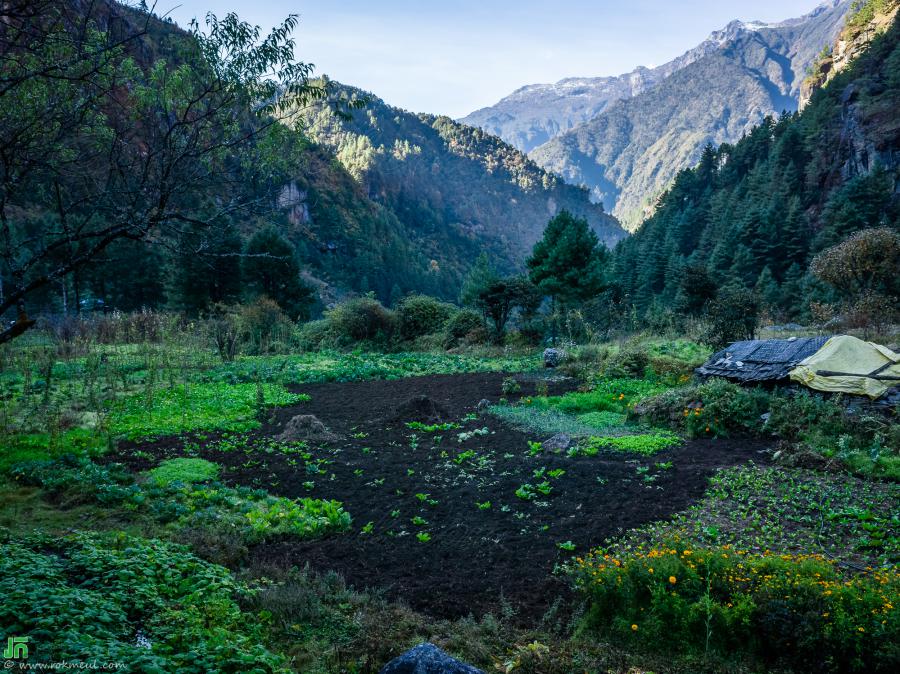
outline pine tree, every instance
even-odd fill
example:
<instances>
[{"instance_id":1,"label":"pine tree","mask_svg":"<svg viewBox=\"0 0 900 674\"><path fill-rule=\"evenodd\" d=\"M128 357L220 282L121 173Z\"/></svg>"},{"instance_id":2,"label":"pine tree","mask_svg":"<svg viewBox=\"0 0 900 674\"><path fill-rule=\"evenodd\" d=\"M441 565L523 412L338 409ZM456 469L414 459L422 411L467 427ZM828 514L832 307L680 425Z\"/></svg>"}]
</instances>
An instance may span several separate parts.
<instances>
[{"instance_id":1,"label":"pine tree","mask_svg":"<svg viewBox=\"0 0 900 674\"><path fill-rule=\"evenodd\" d=\"M556 302L566 305L594 297L604 288L604 269L607 253L585 219L573 217L568 211L563 210L548 222L542 238L534 247L533 252L526 263L531 281Z\"/></svg>"},{"instance_id":2,"label":"pine tree","mask_svg":"<svg viewBox=\"0 0 900 674\"><path fill-rule=\"evenodd\" d=\"M499 278L498 274L491 264L487 253L482 252L478 257L463 280L459 301L464 306L474 306L478 300L480 293L488 286Z\"/></svg>"},{"instance_id":3,"label":"pine tree","mask_svg":"<svg viewBox=\"0 0 900 674\"><path fill-rule=\"evenodd\" d=\"M781 295L779 286L769 267L765 266L760 274L754 287L754 291L762 306L770 312L776 311L781 299Z\"/></svg>"},{"instance_id":4,"label":"pine tree","mask_svg":"<svg viewBox=\"0 0 900 674\"><path fill-rule=\"evenodd\" d=\"M241 298L241 256L243 245L240 235L232 225L214 229L207 228L193 230L183 235L175 262L175 271L173 285L173 303L190 313L198 313L217 303L233 304Z\"/></svg>"},{"instance_id":5,"label":"pine tree","mask_svg":"<svg viewBox=\"0 0 900 674\"><path fill-rule=\"evenodd\" d=\"M247 244L243 266L243 271L249 293L256 296L267 296L276 302L291 318L307 319L314 292L300 279L300 269L293 246L287 241L273 228L265 228L253 235Z\"/></svg>"}]
</instances>

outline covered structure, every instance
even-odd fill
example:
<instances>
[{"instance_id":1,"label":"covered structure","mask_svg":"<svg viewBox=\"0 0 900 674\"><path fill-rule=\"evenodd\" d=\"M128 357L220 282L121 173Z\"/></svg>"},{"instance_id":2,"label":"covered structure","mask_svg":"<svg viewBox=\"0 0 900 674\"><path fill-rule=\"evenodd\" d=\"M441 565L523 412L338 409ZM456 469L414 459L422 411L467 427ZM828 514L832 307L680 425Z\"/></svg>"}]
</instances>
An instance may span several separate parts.
<instances>
[{"instance_id":1,"label":"covered structure","mask_svg":"<svg viewBox=\"0 0 900 674\"><path fill-rule=\"evenodd\" d=\"M900 355L883 346L848 336L837 336L831 338L818 350L806 358L790 372L790 379L819 391L867 396L873 399L881 397L892 387L900 385Z\"/></svg>"},{"instance_id":2,"label":"covered structure","mask_svg":"<svg viewBox=\"0 0 900 674\"><path fill-rule=\"evenodd\" d=\"M696 374L703 378L718 377L729 379L739 383L785 383L789 381L791 371L803 361L818 352L830 338L825 336L814 337L761 340L749 340L736 342L716 353L703 365L695 369Z\"/></svg>"}]
</instances>

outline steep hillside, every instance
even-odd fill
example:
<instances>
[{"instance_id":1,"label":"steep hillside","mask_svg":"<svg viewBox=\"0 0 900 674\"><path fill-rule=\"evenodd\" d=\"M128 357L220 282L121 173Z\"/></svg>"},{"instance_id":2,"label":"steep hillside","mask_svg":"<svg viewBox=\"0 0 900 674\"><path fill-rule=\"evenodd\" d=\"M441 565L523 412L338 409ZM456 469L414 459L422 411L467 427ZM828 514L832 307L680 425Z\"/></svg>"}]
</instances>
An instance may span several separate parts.
<instances>
[{"instance_id":1,"label":"steep hillside","mask_svg":"<svg viewBox=\"0 0 900 674\"><path fill-rule=\"evenodd\" d=\"M811 67L810 72L801 85L798 108L802 109L808 102L812 92L824 86L865 50L873 39L887 30L892 24L900 8L900 3L895 0L857 0L852 8L852 15L841 31L833 47L826 50L819 56Z\"/></svg>"},{"instance_id":2,"label":"steep hillside","mask_svg":"<svg viewBox=\"0 0 900 674\"><path fill-rule=\"evenodd\" d=\"M653 68L639 66L632 71L618 76L565 78L554 84L535 84L522 87L493 105L473 112L459 120L463 123L484 129L524 152L529 152L557 136L597 116L617 101L633 97L649 89L679 70L720 49L724 43L733 39L746 28L744 24L736 21L719 31L715 31L701 44L669 62Z\"/></svg>"},{"instance_id":3,"label":"steep hillside","mask_svg":"<svg viewBox=\"0 0 900 674\"><path fill-rule=\"evenodd\" d=\"M471 258L456 253L447 243L456 243L469 251L480 247L489 251L501 267L510 269L519 267L550 217L563 208L586 218L602 240L609 246L625 235L617 222L589 200L588 193L545 172L524 154L479 129L464 126L448 118L414 114L388 106L378 98L348 87L344 90L352 97L366 97L365 109L353 111L351 119L342 118L324 104L303 111L306 133L316 142L332 151L343 166L359 181L368 197L397 215L406 227L410 240L427 248L439 265L446 264L464 268Z\"/></svg>"},{"instance_id":4,"label":"steep hillside","mask_svg":"<svg viewBox=\"0 0 900 674\"><path fill-rule=\"evenodd\" d=\"M518 269L549 218L563 207L587 217L605 242L611 246L625 234L614 219L589 201L587 191L567 185L497 139L444 118L420 117L392 109L373 97L370 108L355 112L356 121L345 122L326 101L307 111L308 135L249 114L249 105L230 112L247 130L260 123L266 131L242 146L240 159L230 158L200 184L179 180L179 213L191 226L171 228L164 243L161 236L122 238L84 262L63 284L45 284L28 298L37 309L65 311L75 306L104 306L127 310L148 306L203 311L213 303L249 300L259 294L242 270L240 256L257 234L286 241L303 277L325 305L349 292L374 292L383 301L413 291L455 300L463 277L481 251L489 252L500 270ZM79 20L112 37L126 37L122 47L141 73L188 64L195 73L205 68L192 36L171 22L109 0L89 4L74 0L54 0L75 26ZM13 213L14 227L26 228L54 222L54 204L43 189L23 190ZM0 289L12 287L13 275L0 265ZM8 108L4 120L17 121L16 109ZM143 141L137 128L135 143Z\"/></svg>"},{"instance_id":5,"label":"steep hillside","mask_svg":"<svg viewBox=\"0 0 900 674\"><path fill-rule=\"evenodd\" d=\"M732 23L716 38L720 45L710 53L682 67L655 86L634 97L613 103L604 113L535 149L530 155L544 167L565 177L570 183L587 185L594 195L632 230L650 211L658 193L667 186L678 171L698 162L703 145L735 141L769 115L797 109L800 86L806 70L824 45L830 44L840 27L849 2L830 2L805 17L773 25Z\"/></svg>"},{"instance_id":6,"label":"steep hillside","mask_svg":"<svg viewBox=\"0 0 900 674\"><path fill-rule=\"evenodd\" d=\"M661 199L656 211L633 236L619 244L615 252L615 272L622 289L641 308L679 306L705 283L720 287L730 283L756 290L762 302L776 317L791 318L808 313L810 299L828 299L807 275L810 256L860 229L880 225L900 227L900 201L897 190L900 169L900 24L896 23L824 88L814 92L803 113L792 113L779 120L768 119L736 144L704 149L699 166L681 172Z\"/></svg>"}]
</instances>

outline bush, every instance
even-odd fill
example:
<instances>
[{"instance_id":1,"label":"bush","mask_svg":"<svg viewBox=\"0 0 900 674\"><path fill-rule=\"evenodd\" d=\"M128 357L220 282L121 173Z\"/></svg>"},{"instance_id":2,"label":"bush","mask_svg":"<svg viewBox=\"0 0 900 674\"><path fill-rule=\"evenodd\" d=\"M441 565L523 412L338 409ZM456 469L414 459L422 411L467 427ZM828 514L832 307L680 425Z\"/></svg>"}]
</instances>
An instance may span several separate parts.
<instances>
[{"instance_id":1,"label":"bush","mask_svg":"<svg viewBox=\"0 0 900 674\"><path fill-rule=\"evenodd\" d=\"M251 355L286 352L290 350L296 336L296 327L276 302L268 297L260 296L252 303L239 306L236 310L236 321L238 326L240 342L244 352Z\"/></svg>"},{"instance_id":2,"label":"bush","mask_svg":"<svg viewBox=\"0 0 900 674\"><path fill-rule=\"evenodd\" d=\"M784 439L794 441L803 439L808 431L813 428L824 434L837 436L848 431L848 425L843 408L834 400L810 394L806 391L800 391L794 396L773 396L770 407L771 412L767 425L771 432Z\"/></svg>"},{"instance_id":3,"label":"bush","mask_svg":"<svg viewBox=\"0 0 900 674\"><path fill-rule=\"evenodd\" d=\"M576 562L569 570L590 601L587 628L626 643L637 643L655 651L693 655L747 654L773 664L785 664L801 671L832 672L894 672L900 639L900 613L890 604L900 591L900 573L895 569L865 572L846 578L835 563L817 555L750 554L727 547L686 548L676 540L643 552L630 552L620 558L599 550Z\"/></svg>"},{"instance_id":4,"label":"bush","mask_svg":"<svg viewBox=\"0 0 900 674\"><path fill-rule=\"evenodd\" d=\"M490 338L484 326L483 319L479 313L470 309L462 309L453 314L446 323L444 343L445 348L452 348L462 343L475 344L486 343Z\"/></svg>"},{"instance_id":5,"label":"bush","mask_svg":"<svg viewBox=\"0 0 900 674\"><path fill-rule=\"evenodd\" d=\"M395 334L397 321L395 313L385 307L373 297L367 296L349 300L326 312L325 317L328 323L328 332L334 341L334 346L344 347L361 342L371 342L381 345L387 345Z\"/></svg>"},{"instance_id":6,"label":"bush","mask_svg":"<svg viewBox=\"0 0 900 674\"><path fill-rule=\"evenodd\" d=\"M852 471L897 480L900 476L900 426L884 415L857 411L850 412L836 399L801 391L792 396L773 396L771 402L771 413L766 426L767 430L788 441L801 443L813 451L826 457L839 459Z\"/></svg>"},{"instance_id":7,"label":"bush","mask_svg":"<svg viewBox=\"0 0 900 674\"><path fill-rule=\"evenodd\" d=\"M721 291L716 298L709 303L707 310L708 327L703 339L704 342L717 349L736 341L753 339L758 325L759 315L759 307L758 300L752 292L744 289L726 288Z\"/></svg>"},{"instance_id":8,"label":"bush","mask_svg":"<svg viewBox=\"0 0 900 674\"><path fill-rule=\"evenodd\" d=\"M637 378L642 378L651 360L645 350L637 346L631 345L621 349L607 360L605 367L604 373L607 377L620 378L632 377Z\"/></svg>"},{"instance_id":9,"label":"bush","mask_svg":"<svg viewBox=\"0 0 900 674\"><path fill-rule=\"evenodd\" d=\"M763 423L760 418L768 409L771 396L760 388L745 388L723 379L712 379L701 384L669 390L640 402L634 411L645 420L655 424L664 423L692 437L718 437L734 435L756 435L760 433Z\"/></svg>"},{"instance_id":10,"label":"bush","mask_svg":"<svg viewBox=\"0 0 900 674\"><path fill-rule=\"evenodd\" d=\"M442 332L449 319L456 313L457 309L454 305L440 301L435 298L426 295L414 294L403 298L397 306L396 311L398 328L401 338L407 340L412 340L425 335Z\"/></svg>"},{"instance_id":11,"label":"bush","mask_svg":"<svg viewBox=\"0 0 900 674\"><path fill-rule=\"evenodd\" d=\"M335 340L332 331L332 323L326 319L319 319L302 324L298 330L297 339L300 349L307 351L315 351L333 345Z\"/></svg>"}]
</instances>

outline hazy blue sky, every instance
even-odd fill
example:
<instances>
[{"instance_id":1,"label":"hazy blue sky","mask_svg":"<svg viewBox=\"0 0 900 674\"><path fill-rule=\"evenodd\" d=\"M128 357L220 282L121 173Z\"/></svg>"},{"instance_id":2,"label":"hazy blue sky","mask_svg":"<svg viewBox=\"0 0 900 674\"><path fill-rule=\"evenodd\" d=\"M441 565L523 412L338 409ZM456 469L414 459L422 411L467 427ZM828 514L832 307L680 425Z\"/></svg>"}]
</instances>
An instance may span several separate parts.
<instances>
[{"instance_id":1,"label":"hazy blue sky","mask_svg":"<svg viewBox=\"0 0 900 674\"><path fill-rule=\"evenodd\" d=\"M192 17L204 17L208 10L220 15L234 10L245 20L267 29L292 12L301 15L297 35L297 58L317 65L317 72L370 91L394 105L418 112L442 113L457 117L492 103L520 86L538 82L554 82L565 77L621 74L639 65L657 65L675 57L733 19L777 21L805 14L817 5L819 0L567 0L560 2L467 0L157 0L156 13L169 15L184 27Z\"/></svg>"}]
</instances>

